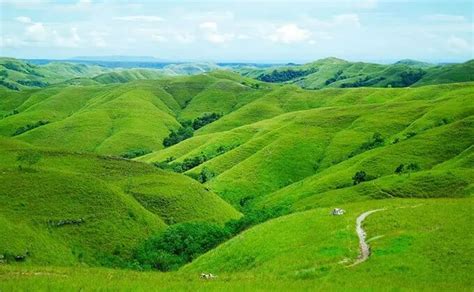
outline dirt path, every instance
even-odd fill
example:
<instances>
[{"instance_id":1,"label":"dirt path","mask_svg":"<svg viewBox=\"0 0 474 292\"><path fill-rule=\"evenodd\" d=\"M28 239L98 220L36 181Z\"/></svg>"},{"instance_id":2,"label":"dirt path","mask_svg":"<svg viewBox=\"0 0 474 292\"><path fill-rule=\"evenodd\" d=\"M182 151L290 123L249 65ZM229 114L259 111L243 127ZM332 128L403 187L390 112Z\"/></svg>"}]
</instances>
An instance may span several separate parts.
<instances>
[{"instance_id":1,"label":"dirt path","mask_svg":"<svg viewBox=\"0 0 474 292\"><path fill-rule=\"evenodd\" d=\"M354 266L363 262L369 258L370 254L370 248L367 242L366 241L366 233L362 227L362 224L365 219L370 215L376 212L382 211L386 209L383 208L381 209L377 209L368 211L363 213L357 217L356 222L356 232L359 238L360 253L359 256L355 262L351 265L349 266Z\"/></svg>"}]
</instances>

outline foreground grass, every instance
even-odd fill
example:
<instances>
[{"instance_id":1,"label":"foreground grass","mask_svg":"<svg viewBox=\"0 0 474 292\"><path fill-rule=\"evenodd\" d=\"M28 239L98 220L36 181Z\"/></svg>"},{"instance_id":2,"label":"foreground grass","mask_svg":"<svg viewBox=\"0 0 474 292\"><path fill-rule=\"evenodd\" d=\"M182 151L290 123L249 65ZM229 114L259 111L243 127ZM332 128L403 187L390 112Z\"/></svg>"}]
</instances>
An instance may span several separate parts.
<instances>
[{"instance_id":1,"label":"foreground grass","mask_svg":"<svg viewBox=\"0 0 474 292\"><path fill-rule=\"evenodd\" d=\"M472 198L458 199L399 199L370 201L341 205L348 212L343 216L333 216L329 214L330 208L323 208L294 214L276 219L255 227L202 256L178 272L166 273L141 272L80 267L72 268L8 266L0 266L0 287L1 291L20 290L160 290L168 291L183 290L195 291L206 290L266 290L279 291L323 289L336 290L356 289L381 290L473 291L474 283L471 276L473 272L472 247ZM373 253L367 261L354 267L348 267L358 254L358 241L355 232L355 218L362 212L376 208L387 208L383 211L372 215L363 223ZM211 272L219 275L215 280L207 281L199 279L200 272Z\"/></svg>"}]
</instances>

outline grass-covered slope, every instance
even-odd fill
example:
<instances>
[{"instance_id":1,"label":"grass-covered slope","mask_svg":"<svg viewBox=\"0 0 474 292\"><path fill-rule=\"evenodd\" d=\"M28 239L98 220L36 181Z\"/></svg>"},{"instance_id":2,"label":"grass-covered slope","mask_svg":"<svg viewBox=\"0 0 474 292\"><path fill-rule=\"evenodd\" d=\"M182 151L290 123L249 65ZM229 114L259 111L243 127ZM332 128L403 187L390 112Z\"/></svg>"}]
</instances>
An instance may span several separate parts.
<instances>
[{"instance_id":1,"label":"grass-covered slope","mask_svg":"<svg viewBox=\"0 0 474 292\"><path fill-rule=\"evenodd\" d=\"M165 172L145 164L119 159L83 154L74 154L53 150L33 148L26 144L10 139L1 139L0 157L2 161L0 179L2 187L0 191L2 221L6 230L0 241L0 254L11 256L24 255L28 263L63 265L85 262L91 264L116 265L130 258L133 249L149 236L165 229L167 224L199 220L220 223L239 217L239 213L214 194L206 190L197 182L183 175ZM39 161L31 167L16 160L25 153L31 153L40 157ZM15 231L20 235L13 240L7 240ZM50 243L52 248L46 250L42 245Z\"/></svg>"},{"instance_id":2,"label":"grass-covered slope","mask_svg":"<svg viewBox=\"0 0 474 292\"><path fill-rule=\"evenodd\" d=\"M268 82L293 83L305 88L312 89L318 89L326 87L401 87L460 82L466 82L473 81L473 74L474 70L472 60L461 64L436 65L410 60L402 60L393 64L386 65L360 62L351 62L335 58L328 58L301 65L283 66L279 66L261 69L241 69L240 72L245 76L256 78Z\"/></svg>"},{"instance_id":3,"label":"grass-covered slope","mask_svg":"<svg viewBox=\"0 0 474 292\"><path fill-rule=\"evenodd\" d=\"M295 214L270 221L245 232L228 242L202 256L189 265L183 268L181 272L211 271L218 274L229 275L242 272L253 275L276 274L283 278L303 279L313 282L315 287L333 289L338 287L379 289L396 288L426 289L441 288L458 290L469 289L473 284L470 275L473 271L472 258L464 256L471 250L472 228L468 222L472 219L471 208L473 201L469 199L384 200L336 206L344 208L347 212L344 216L330 216L330 207ZM357 216L366 211L381 208L386 209L369 216L363 224L372 253L368 261L353 267L348 267L358 256L358 242L355 231L355 220Z\"/></svg>"},{"instance_id":4,"label":"grass-covered slope","mask_svg":"<svg viewBox=\"0 0 474 292\"><path fill-rule=\"evenodd\" d=\"M173 158L175 162L205 155L207 160L187 172L197 174L205 168L216 176L206 183L211 189L236 206L248 205L254 198L258 206L291 206L298 201L311 196L324 198L323 193L333 190L350 189L353 183L352 177L359 171L366 172L370 184L387 179L387 183L398 178L410 182L417 176L409 177L405 171L403 176L395 175L395 169L401 164L413 164L414 172L435 170L437 165L453 159L468 149L473 144L472 119L474 109L469 102L472 91L472 83L403 89L333 89L314 93L310 91L279 91L288 95L271 93L246 105L198 131L198 135L169 148L141 157L141 161L158 162ZM437 173L441 175L436 187L425 190L422 184L415 185L412 196L420 196L427 192L449 188L451 183L458 186L453 193L465 194L469 187L468 181L472 178L472 172L461 170L459 175L446 176L448 169L439 168ZM228 121L232 117L241 124L250 123L241 127ZM394 196L408 196L390 189L388 193ZM376 133L381 141L373 140ZM268 106L262 112L261 104ZM254 111L260 114L250 116ZM388 196L378 192L380 196Z\"/></svg>"},{"instance_id":5,"label":"grass-covered slope","mask_svg":"<svg viewBox=\"0 0 474 292\"><path fill-rule=\"evenodd\" d=\"M65 63L55 62L44 65L34 65L22 60L0 57L0 87L18 91L18 90L32 88L41 88L49 85L59 83L71 79L81 77L85 77L89 78L107 71L109 70L103 67L80 64Z\"/></svg>"},{"instance_id":6,"label":"grass-covered slope","mask_svg":"<svg viewBox=\"0 0 474 292\"><path fill-rule=\"evenodd\" d=\"M34 90L24 90L21 94L11 90L3 90L3 97L0 101L0 112L3 117L0 121L0 135L13 136L17 139L39 146L46 146L69 151L93 152L103 154L124 155L128 152L135 151L149 152L163 148L163 141L171 131L180 128L180 122L195 119L209 113L227 114L269 92L271 88L257 88L251 85L259 82L249 81L235 73L227 72L217 72L204 75L185 77L166 78L159 80L140 80L118 84L78 86L70 86L66 84ZM133 71L123 71L132 74Z\"/></svg>"}]
</instances>

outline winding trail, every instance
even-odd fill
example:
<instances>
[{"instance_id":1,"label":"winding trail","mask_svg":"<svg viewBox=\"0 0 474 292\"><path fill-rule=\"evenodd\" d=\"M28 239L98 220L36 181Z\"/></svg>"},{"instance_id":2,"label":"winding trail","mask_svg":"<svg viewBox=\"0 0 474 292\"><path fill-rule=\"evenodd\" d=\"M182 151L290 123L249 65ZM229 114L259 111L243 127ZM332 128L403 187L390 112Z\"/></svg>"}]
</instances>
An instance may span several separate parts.
<instances>
[{"instance_id":1,"label":"winding trail","mask_svg":"<svg viewBox=\"0 0 474 292\"><path fill-rule=\"evenodd\" d=\"M362 227L362 224L365 219L370 215L376 212L387 210L384 208L380 209L378 209L367 211L358 216L356 220L356 232L359 238L360 253L356 261L352 264L349 266L354 266L363 262L367 260L370 255L370 248L367 242L366 241L366 233Z\"/></svg>"}]
</instances>

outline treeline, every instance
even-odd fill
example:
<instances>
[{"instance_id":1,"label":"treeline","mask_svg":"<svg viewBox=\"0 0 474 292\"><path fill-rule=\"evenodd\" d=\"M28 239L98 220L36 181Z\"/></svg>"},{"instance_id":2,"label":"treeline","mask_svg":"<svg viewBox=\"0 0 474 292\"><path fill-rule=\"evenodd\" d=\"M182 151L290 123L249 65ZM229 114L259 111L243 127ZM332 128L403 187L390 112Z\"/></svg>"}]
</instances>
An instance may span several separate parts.
<instances>
[{"instance_id":1,"label":"treeline","mask_svg":"<svg viewBox=\"0 0 474 292\"><path fill-rule=\"evenodd\" d=\"M189 222L172 225L162 233L151 236L141 244L138 247L133 254L134 262L131 267L145 270L154 269L165 271L175 270L189 262L195 259L202 254L214 248L218 245L252 226L283 215L288 213L288 210L284 208L278 208L274 209L266 209L250 211L244 216L239 219L232 219L223 226L217 224L205 222Z\"/></svg>"},{"instance_id":2,"label":"treeline","mask_svg":"<svg viewBox=\"0 0 474 292\"><path fill-rule=\"evenodd\" d=\"M283 82L308 75L314 73L318 71L318 69L314 68L310 68L312 69L302 70L297 70L289 69L280 71L274 70L269 74L262 74L257 77L257 79L266 82Z\"/></svg>"},{"instance_id":3,"label":"treeline","mask_svg":"<svg viewBox=\"0 0 474 292\"><path fill-rule=\"evenodd\" d=\"M19 128L14 132L12 136L16 136L41 126L45 125L49 123L49 121L45 120L41 120L37 122L32 124L28 124L24 126Z\"/></svg>"},{"instance_id":4,"label":"treeline","mask_svg":"<svg viewBox=\"0 0 474 292\"><path fill-rule=\"evenodd\" d=\"M209 113L199 117L192 121L186 121L181 124L183 126L176 130L172 130L168 136L163 141L163 146L168 147L176 144L182 141L192 137L194 135L194 131L205 126L206 125L211 123L217 120L222 117L222 114L216 113Z\"/></svg>"},{"instance_id":5,"label":"treeline","mask_svg":"<svg viewBox=\"0 0 474 292\"><path fill-rule=\"evenodd\" d=\"M173 162L174 158L172 156L164 161L154 163L155 166L162 169L169 170L179 173L182 173L187 171L198 166L203 163L226 152L231 150L238 145L229 145L227 146L221 145L215 151L206 154L202 152L198 155L193 157L189 157L183 160L183 162ZM204 167L198 174L189 174L189 176L197 180L202 183L204 183L208 181L215 176L215 173L208 169L209 168Z\"/></svg>"}]
</instances>

